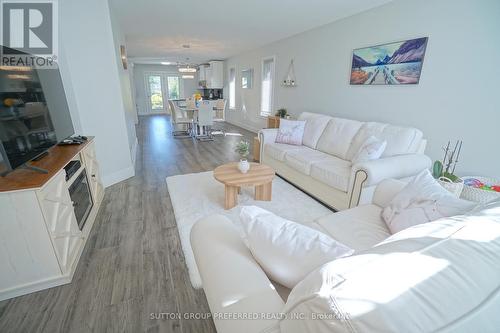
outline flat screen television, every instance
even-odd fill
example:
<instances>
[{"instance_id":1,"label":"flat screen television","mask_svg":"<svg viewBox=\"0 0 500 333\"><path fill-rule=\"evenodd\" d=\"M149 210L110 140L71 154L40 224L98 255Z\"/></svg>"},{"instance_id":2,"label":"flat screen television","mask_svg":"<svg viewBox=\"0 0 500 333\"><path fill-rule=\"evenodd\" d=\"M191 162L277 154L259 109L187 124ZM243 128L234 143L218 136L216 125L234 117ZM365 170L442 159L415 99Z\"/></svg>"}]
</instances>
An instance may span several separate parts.
<instances>
[{"instance_id":1,"label":"flat screen television","mask_svg":"<svg viewBox=\"0 0 500 333\"><path fill-rule=\"evenodd\" d=\"M32 67L22 67L0 66L0 174L5 174L44 153L50 148L75 133L60 73L58 68L44 69L36 69Z\"/></svg>"}]
</instances>

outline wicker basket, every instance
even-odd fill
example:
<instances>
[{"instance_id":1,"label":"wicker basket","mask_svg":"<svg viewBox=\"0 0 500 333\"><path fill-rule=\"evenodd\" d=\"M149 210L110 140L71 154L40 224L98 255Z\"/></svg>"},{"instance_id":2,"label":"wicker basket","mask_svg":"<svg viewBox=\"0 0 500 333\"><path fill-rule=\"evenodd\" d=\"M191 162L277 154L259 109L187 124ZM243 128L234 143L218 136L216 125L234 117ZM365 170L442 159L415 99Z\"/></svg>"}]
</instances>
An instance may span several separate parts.
<instances>
[{"instance_id":1,"label":"wicker basket","mask_svg":"<svg viewBox=\"0 0 500 333\"><path fill-rule=\"evenodd\" d=\"M500 199L500 192L490 191L477 188L470 186L464 186L464 189L462 193L461 198L467 200L482 203L487 203L496 199ZM500 184L500 181L492 178L481 177L477 176L466 176L462 179L474 178L485 184L493 185Z\"/></svg>"},{"instance_id":2,"label":"wicker basket","mask_svg":"<svg viewBox=\"0 0 500 333\"><path fill-rule=\"evenodd\" d=\"M463 180L459 178L459 181L456 182L452 182L449 178L445 177L441 177L436 181L443 187L451 193L458 198L459 198L461 194L464 187L464 182Z\"/></svg>"}]
</instances>

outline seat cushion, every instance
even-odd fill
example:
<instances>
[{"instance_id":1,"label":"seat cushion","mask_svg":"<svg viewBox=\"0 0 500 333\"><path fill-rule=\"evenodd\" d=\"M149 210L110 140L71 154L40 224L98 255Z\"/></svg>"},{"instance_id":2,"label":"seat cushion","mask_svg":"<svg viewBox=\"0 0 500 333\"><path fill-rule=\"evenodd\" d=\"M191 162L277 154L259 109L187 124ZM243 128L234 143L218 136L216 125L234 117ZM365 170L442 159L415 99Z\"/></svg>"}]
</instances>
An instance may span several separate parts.
<instances>
[{"instance_id":1,"label":"seat cushion","mask_svg":"<svg viewBox=\"0 0 500 333\"><path fill-rule=\"evenodd\" d=\"M314 113L303 112L298 119L301 120L305 120L306 122L303 139L303 145L315 149L317 145L319 139L326 127L328 123L332 118L328 116Z\"/></svg>"},{"instance_id":2,"label":"seat cushion","mask_svg":"<svg viewBox=\"0 0 500 333\"><path fill-rule=\"evenodd\" d=\"M343 159L346 159L348 151L355 136L361 127L363 123L358 121L339 118L332 118L329 122L319 140L316 149Z\"/></svg>"},{"instance_id":3,"label":"seat cushion","mask_svg":"<svg viewBox=\"0 0 500 333\"><path fill-rule=\"evenodd\" d=\"M310 175L311 167L313 163L325 160L328 160L331 156L319 151L306 147L302 147L301 149L291 150L286 152L285 157L285 163L292 168L306 175Z\"/></svg>"},{"instance_id":4,"label":"seat cushion","mask_svg":"<svg viewBox=\"0 0 500 333\"><path fill-rule=\"evenodd\" d=\"M320 161L313 161L310 170L311 177L330 186L342 191L347 192L348 187L350 178L351 170L351 162L332 156L328 156L328 158Z\"/></svg>"},{"instance_id":5,"label":"seat cushion","mask_svg":"<svg viewBox=\"0 0 500 333\"><path fill-rule=\"evenodd\" d=\"M368 251L332 261L309 275L293 289L283 310L285 319L279 323L283 332L293 333L306 332L439 332L497 332L500 325L500 269L500 207L493 207L469 216L444 219L412 227L392 236ZM311 320L311 314L324 314L323 320ZM300 313L306 320L294 320Z\"/></svg>"},{"instance_id":6,"label":"seat cushion","mask_svg":"<svg viewBox=\"0 0 500 333\"><path fill-rule=\"evenodd\" d=\"M284 162L285 156L285 154L289 151L291 151L299 149L304 148L303 146L298 146L285 144L277 143L267 143L264 147L264 153L273 158L282 162Z\"/></svg>"},{"instance_id":7,"label":"seat cushion","mask_svg":"<svg viewBox=\"0 0 500 333\"><path fill-rule=\"evenodd\" d=\"M389 230L381 217L382 208L376 205L370 204L339 212L318 219L314 222L333 238L355 250L357 252L367 250L391 236Z\"/></svg>"},{"instance_id":8,"label":"seat cushion","mask_svg":"<svg viewBox=\"0 0 500 333\"><path fill-rule=\"evenodd\" d=\"M346 158L352 161L353 157L360 149L363 144L369 137L373 136L382 141L387 141L387 146L381 157L386 157L417 152L422 140L423 135L421 131L414 128L394 126L387 124L372 122L364 123L354 138L351 146L347 154Z\"/></svg>"}]
</instances>

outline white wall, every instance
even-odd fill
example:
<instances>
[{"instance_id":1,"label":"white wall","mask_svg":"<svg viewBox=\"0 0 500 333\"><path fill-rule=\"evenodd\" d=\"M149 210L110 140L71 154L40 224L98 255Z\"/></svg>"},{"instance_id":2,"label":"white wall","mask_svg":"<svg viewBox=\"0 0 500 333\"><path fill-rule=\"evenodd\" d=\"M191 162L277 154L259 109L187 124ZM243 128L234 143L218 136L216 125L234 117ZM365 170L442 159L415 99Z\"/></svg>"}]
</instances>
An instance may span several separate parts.
<instances>
[{"instance_id":1,"label":"white wall","mask_svg":"<svg viewBox=\"0 0 500 333\"><path fill-rule=\"evenodd\" d=\"M125 111L129 149L130 149L133 162L135 162L135 158L137 146L137 140L135 127L137 114L132 94L130 75L129 74L132 70L128 65L126 70L124 69L121 57L120 45L126 46L125 37L118 21L110 4L110 16L112 28L116 63L119 76L122 95L123 107Z\"/></svg>"},{"instance_id":2,"label":"white wall","mask_svg":"<svg viewBox=\"0 0 500 333\"><path fill-rule=\"evenodd\" d=\"M129 143L129 135L116 54L108 1L92 0L81 1L77 0L59 1L59 34L61 53L59 62L67 96L75 127L78 133L96 137L96 151L102 174L103 181L106 186L118 182L134 175L134 170Z\"/></svg>"},{"instance_id":3,"label":"white wall","mask_svg":"<svg viewBox=\"0 0 500 333\"><path fill-rule=\"evenodd\" d=\"M150 114L148 105L145 81L145 72L160 72L176 76L180 76L177 66L144 64L134 64L134 78L135 86L137 109L140 115ZM196 74L194 79L181 79L181 98L188 97L190 96L198 90L198 75Z\"/></svg>"},{"instance_id":4,"label":"white wall","mask_svg":"<svg viewBox=\"0 0 500 333\"><path fill-rule=\"evenodd\" d=\"M274 109L285 107L294 115L308 111L367 121L380 121L417 127L422 130L429 141L427 152L434 160L442 158L441 147L450 139L464 139L462 160L457 170L459 174L500 176L500 156L498 152L500 116L499 103L499 87L500 67L496 63L500 56L500 1L494 0L400 0L289 38L227 60L225 72L234 66L237 70L237 111L227 111L227 120L235 124L256 130L265 126L265 119L259 117L261 58L267 56L276 55L276 78L278 82L284 78L290 59L294 59L298 87L293 88L275 87L275 98ZM409 86L349 86L349 77L352 49L411 38L429 36L420 84ZM254 89L242 90L239 86L242 68L254 68ZM224 94L228 96L227 87Z\"/></svg>"}]
</instances>

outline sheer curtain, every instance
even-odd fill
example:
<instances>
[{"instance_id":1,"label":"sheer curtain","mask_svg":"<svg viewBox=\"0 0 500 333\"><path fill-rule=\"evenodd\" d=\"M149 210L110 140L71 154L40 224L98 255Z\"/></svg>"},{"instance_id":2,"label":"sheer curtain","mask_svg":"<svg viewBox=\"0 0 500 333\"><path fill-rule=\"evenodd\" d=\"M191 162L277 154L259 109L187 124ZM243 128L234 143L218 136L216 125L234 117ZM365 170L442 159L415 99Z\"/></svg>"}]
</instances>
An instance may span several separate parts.
<instances>
[{"instance_id":1,"label":"sheer curtain","mask_svg":"<svg viewBox=\"0 0 500 333\"><path fill-rule=\"evenodd\" d=\"M272 110L273 87L274 73L274 58L263 59L262 65L261 90L261 115L266 116L270 115Z\"/></svg>"}]
</instances>

